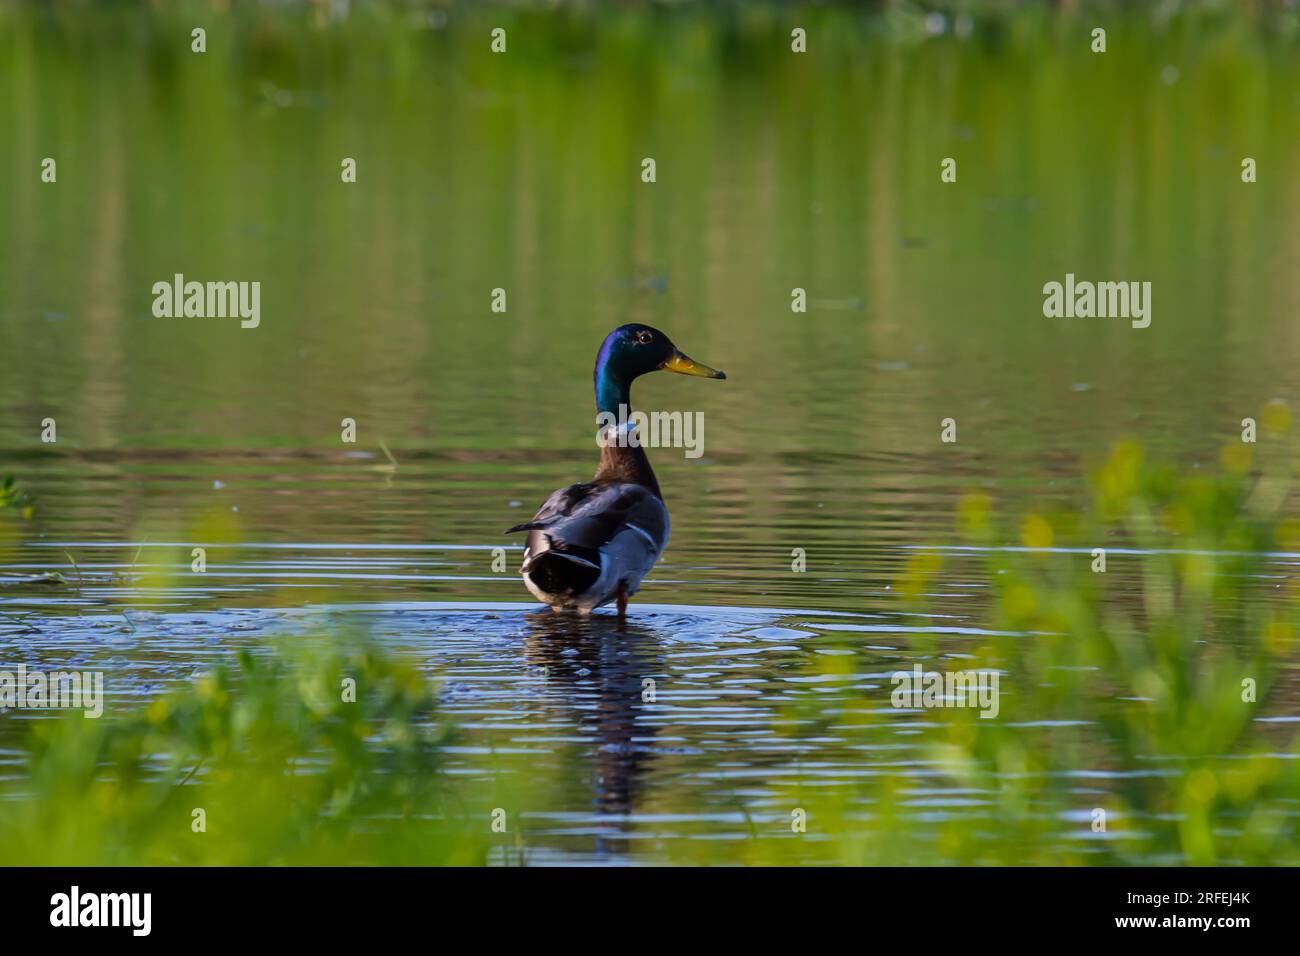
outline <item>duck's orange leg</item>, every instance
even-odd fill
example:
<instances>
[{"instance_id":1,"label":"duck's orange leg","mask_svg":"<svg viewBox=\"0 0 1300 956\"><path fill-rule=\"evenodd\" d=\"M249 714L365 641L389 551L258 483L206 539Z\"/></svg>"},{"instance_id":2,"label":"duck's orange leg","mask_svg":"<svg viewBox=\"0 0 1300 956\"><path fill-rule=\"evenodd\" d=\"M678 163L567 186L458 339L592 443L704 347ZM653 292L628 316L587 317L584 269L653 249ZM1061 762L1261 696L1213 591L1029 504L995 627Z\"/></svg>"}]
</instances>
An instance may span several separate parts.
<instances>
[{"instance_id":1,"label":"duck's orange leg","mask_svg":"<svg viewBox=\"0 0 1300 956\"><path fill-rule=\"evenodd\" d=\"M620 583L617 593L617 611L620 621L625 621L626 615L628 596L626 583Z\"/></svg>"}]
</instances>

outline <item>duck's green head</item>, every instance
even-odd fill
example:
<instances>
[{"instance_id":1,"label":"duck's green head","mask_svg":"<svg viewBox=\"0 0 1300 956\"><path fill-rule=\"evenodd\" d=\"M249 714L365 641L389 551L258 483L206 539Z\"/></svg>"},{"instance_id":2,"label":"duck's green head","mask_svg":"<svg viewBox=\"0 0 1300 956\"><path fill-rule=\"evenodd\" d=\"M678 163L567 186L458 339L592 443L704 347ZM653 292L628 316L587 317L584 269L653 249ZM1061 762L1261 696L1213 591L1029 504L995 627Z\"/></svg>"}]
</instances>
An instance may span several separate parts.
<instances>
[{"instance_id":1,"label":"duck's green head","mask_svg":"<svg viewBox=\"0 0 1300 956\"><path fill-rule=\"evenodd\" d=\"M644 374L659 370L666 370L682 374L717 379L726 379L725 373L694 361L679 350L663 332L647 325L632 323L617 328L606 337L599 350L595 366L594 379L598 412L618 413L619 404L630 405L629 391L632 380Z\"/></svg>"}]
</instances>

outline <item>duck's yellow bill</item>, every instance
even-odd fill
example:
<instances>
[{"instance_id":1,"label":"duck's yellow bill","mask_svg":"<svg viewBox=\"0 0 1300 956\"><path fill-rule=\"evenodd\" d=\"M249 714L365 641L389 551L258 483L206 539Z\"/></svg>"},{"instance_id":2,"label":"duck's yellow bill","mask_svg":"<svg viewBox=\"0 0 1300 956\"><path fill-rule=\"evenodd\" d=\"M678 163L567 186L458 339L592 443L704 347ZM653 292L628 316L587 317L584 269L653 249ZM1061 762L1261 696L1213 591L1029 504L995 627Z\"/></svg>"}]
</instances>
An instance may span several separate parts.
<instances>
[{"instance_id":1,"label":"duck's yellow bill","mask_svg":"<svg viewBox=\"0 0 1300 956\"><path fill-rule=\"evenodd\" d=\"M672 356L661 367L666 370L686 375L716 379L726 379L726 373L696 362L681 352L675 350Z\"/></svg>"}]
</instances>

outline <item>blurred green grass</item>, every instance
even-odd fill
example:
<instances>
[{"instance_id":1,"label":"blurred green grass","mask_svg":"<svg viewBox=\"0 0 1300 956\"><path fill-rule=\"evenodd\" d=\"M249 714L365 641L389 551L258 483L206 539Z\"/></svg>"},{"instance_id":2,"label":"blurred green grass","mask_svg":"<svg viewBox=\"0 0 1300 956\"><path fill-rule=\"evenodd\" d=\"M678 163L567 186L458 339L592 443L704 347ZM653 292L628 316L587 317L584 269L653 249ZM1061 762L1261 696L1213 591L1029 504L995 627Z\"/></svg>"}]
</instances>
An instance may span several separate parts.
<instances>
[{"instance_id":1,"label":"blurred green grass","mask_svg":"<svg viewBox=\"0 0 1300 956\"><path fill-rule=\"evenodd\" d=\"M490 806L471 818L473 804L439 777L439 752L450 741L449 729L438 720L429 682L410 667L386 659L362 641L338 639L284 643L263 654L244 653L181 688L130 712L119 709L96 721L79 715L29 722L27 771L0 808L0 860L40 865L150 865L482 864L490 846Z\"/></svg>"}]
</instances>

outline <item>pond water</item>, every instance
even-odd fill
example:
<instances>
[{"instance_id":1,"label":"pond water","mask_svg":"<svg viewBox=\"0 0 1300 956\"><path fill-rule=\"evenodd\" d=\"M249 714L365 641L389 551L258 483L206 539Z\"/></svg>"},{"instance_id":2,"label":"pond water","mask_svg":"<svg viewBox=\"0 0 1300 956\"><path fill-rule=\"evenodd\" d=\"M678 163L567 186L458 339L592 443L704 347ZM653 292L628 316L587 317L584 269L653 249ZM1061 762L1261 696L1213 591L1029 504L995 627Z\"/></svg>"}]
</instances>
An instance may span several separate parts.
<instances>
[{"instance_id":1,"label":"pond water","mask_svg":"<svg viewBox=\"0 0 1300 956\"><path fill-rule=\"evenodd\" d=\"M78 22L7 9L0 16L10 146L0 157L0 464L34 499L33 517L0 525L0 637L5 658L106 667L109 701L147 700L239 647L310 630L362 630L426 668L465 735L450 760L463 781L490 776L497 753L513 753L551 787L524 811L533 860L648 861L789 820L789 793L838 798L869 835L873 808L860 783L887 770L903 779L900 807L920 830L993 815L989 794L939 772L926 714L889 708L889 672L917 661L960 661L989 631L989 583L972 572L952 523L960 495L978 488L1009 516L1073 501L1111 444L1129 437L1190 471L1217 468L1221 446L1270 400L1297 404L1297 242L1300 75L1265 24L1230 16L1155 30L1120 19L1105 58L1089 54L1084 26L1035 13L978 18L964 37L842 11L806 11L817 55L788 53L788 12L506 16L512 52L493 57L482 15L315 25L287 14L245 13L214 21L204 56L189 53L180 21L103 12ZM660 326L691 356L727 371L727 382L652 375L633 388L639 407L702 413L704 456L651 450L674 528L623 629L610 617L553 617L529 600L517 573L521 543L501 532L594 467L591 363L604 333L627 320ZM1151 323L1044 317L1042 286L1066 277L1153 282ZM154 318L153 284L186 279L261 282L261 325L220 318ZM1110 769L1078 767L1078 804L1046 827L1062 853L1088 854L1087 809ZM922 613L898 599L896 581L918 548L948 555ZM1135 591L1133 555L1113 559L1111 588ZM56 570L66 586L14 586L16 578ZM866 730L835 715L864 707L881 718ZM1039 713L1024 733L1051 738L1056 713ZM58 157L58 183L39 181L42 156ZM1258 160L1259 182L1240 181L1242 156ZM940 183L940 160L957 158L958 182ZM339 181L343 158L357 159L357 182ZM807 312L791 312L792 289L806 289ZM656 159L656 182L641 182L643 158ZM193 547L206 548L206 571L191 571ZM956 443L939 440L943 419L956 421ZM57 442L41 442L44 419L57 421ZM22 774L8 745L3 774Z\"/></svg>"}]
</instances>

